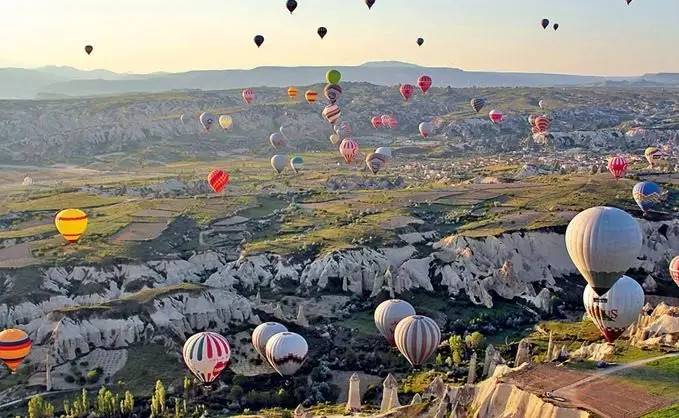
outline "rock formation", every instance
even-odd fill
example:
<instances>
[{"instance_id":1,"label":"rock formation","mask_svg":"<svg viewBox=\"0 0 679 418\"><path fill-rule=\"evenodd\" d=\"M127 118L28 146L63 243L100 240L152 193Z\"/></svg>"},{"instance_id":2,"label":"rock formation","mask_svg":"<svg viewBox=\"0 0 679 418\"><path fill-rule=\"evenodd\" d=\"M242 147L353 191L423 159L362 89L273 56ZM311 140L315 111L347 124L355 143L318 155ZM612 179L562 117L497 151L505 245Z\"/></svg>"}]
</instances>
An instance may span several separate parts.
<instances>
[{"instance_id":1,"label":"rock formation","mask_svg":"<svg viewBox=\"0 0 679 418\"><path fill-rule=\"evenodd\" d=\"M385 412L401 406L399 402L398 395L398 383L394 376L390 372L383 383L383 392L381 404L380 411Z\"/></svg>"},{"instance_id":2,"label":"rock formation","mask_svg":"<svg viewBox=\"0 0 679 418\"><path fill-rule=\"evenodd\" d=\"M360 379L357 373L353 373L349 380L348 400L345 409L346 412L351 413L356 412L360 412L362 408L361 403Z\"/></svg>"},{"instance_id":3,"label":"rock formation","mask_svg":"<svg viewBox=\"0 0 679 418\"><path fill-rule=\"evenodd\" d=\"M298 311L296 320L296 324L304 328L309 327L309 323L304 312L304 306L305 305L301 304L298 307Z\"/></svg>"},{"instance_id":4,"label":"rock formation","mask_svg":"<svg viewBox=\"0 0 679 418\"><path fill-rule=\"evenodd\" d=\"M472 384L476 382L477 376L477 353L473 352L470 359L469 363L469 367L467 379L467 384Z\"/></svg>"},{"instance_id":5,"label":"rock formation","mask_svg":"<svg viewBox=\"0 0 679 418\"><path fill-rule=\"evenodd\" d=\"M530 346L527 340L523 339L519 343L517 349L516 358L515 356L514 366L517 367L525 363L531 363L530 350Z\"/></svg>"}]
</instances>

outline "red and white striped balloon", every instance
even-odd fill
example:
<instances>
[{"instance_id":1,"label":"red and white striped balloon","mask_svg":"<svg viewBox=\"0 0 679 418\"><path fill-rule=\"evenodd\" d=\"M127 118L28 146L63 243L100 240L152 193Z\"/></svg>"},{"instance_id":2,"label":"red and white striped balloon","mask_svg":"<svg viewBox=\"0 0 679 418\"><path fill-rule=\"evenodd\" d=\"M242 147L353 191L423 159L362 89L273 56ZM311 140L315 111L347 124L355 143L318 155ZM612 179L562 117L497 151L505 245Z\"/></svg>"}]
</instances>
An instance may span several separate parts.
<instances>
[{"instance_id":1,"label":"red and white striped balloon","mask_svg":"<svg viewBox=\"0 0 679 418\"><path fill-rule=\"evenodd\" d=\"M611 174L617 179L624 177L628 167L628 162L624 157L620 156L615 156L610 158L608 164L608 169Z\"/></svg>"},{"instance_id":2,"label":"red and white striped balloon","mask_svg":"<svg viewBox=\"0 0 679 418\"><path fill-rule=\"evenodd\" d=\"M383 123L381 117L377 116L375 116L371 118L371 123L373 127L374 128L376 129L382 127L383 125Z\"/></svg>"},{"instance_id":3,"label":"red and white striped balloon","mask_svg":"<svg viewBox=\"0 0 679 418\"><path fill-rule=\"evenodd\" d=\"M394 129L398 127L399 122L397 118L394 116L390 116L387 124L390 129Z\"/></svg>"},{"instance_id":4,"label":"red and white striped balloon","mask_svg":"<svg viewBox=\"0 0 679 418\"><path fill-rule=\"evenodd\" d=\"M425 95L432 85L432 78L426 75L423 75L418 78L418 83L417 81L418 86L423 93Z\"/></svg>"},{"instance_id":5,"label":"red and white striped balloon","mask_svg":"<svg viewBox=\"0 0 679 418\"><path fill-rule=\"evenodd\" d=\"M201 332L190 337L185 343L183 347L183 357L186 364L190 371L203 383L210 383L216 380L229 363L231 352L228 340L219 334L211 332Z\"/></svg>"},{"instance_id":6,"label":"red and white striped balloon","mask_svg":"<svg viewBox=\"0 0 679 418\"><path fill-rule=\"evenodd\" d=\"M670 263L669 268L670 273L671 277L677 285L678 287L679 285L679 256L675 256Z\"/></svg>"},{"instance_id":7,"label":"red and white striped balloon","mask_svg":"<svg viewBox=\"0 0 679 418\"><path fill-rule=\"evenodd\" d=\"M489 112L489 117L491 121L495 124L499 124L503 120L504 116L503 113L497 110L494 109Z\"/></svg>"},{"instance_id":8,"label":"red and white striped balloon","mask_svg":"<svg viewBox=\"0 0 679 418\"><path fill-rule=\"evenodd\" d=\"M354 158L358 153L358 143L354 140L350 138L345 138L340 144L339 149L340 153L343 157L347 164L351 164Z\"/></svg>"},{"instance_id":9,"label":"red and white striped balloon","mask_svg":"<svg viewBox=\"0 0 679 418\"><path fill-rule=\"evenodd\" d=\"M250 104L255 98L255 93L252 89L248 88L244 90L243 89L242 95L243 99L246 104Z\"/></svg>"},{"instance_id":10,"label":"red and white striped balloon","mask_svg":"<svg viewBox=\"0 0 679 418\"><path fill-rule=\"evenodd\" d=\"M403 356L414 366L418 366L424 364L428 358L432 356L437 349L441 338L441 332L439 326L431 319L427 317L419 315L413 315L403 319L397 324L394 334L395 344Z\"/></svg>"},{"instance_id":11,"label":"red and white striped balloon","mask_svg":"<svg viewBox=\"0 0 679 418\"><path fill-rule=\"evenodd\" d=\"M383 126L387 127L389 126L389 122L390 116L388 115L382 115L381 117L381 121Z\"/></svg>"},{"instance_id":12,"label":"red and white striped balloon","mask_svg":"<svg viewBox=\"0 0 679 418\"><path fill-rule=\"evenodd\" d=\"M551 125L551 123L550 119L545 116L540 116L536 118L535 117L534 123L535 129L536 127L539 133L544 133L548 132Z\"/></svg>"},{"instance_id":13,"label":"red and white striped balloon","mask_svg":"<svg viewBox=\"0 0 679 418\"><path fill-rule=\"evenodd\" d=\"M414 87L412 85L408 84L402 84L400 87L400 93L406 102L412 97L414 91Z\"/></svg>"}]
</instances>

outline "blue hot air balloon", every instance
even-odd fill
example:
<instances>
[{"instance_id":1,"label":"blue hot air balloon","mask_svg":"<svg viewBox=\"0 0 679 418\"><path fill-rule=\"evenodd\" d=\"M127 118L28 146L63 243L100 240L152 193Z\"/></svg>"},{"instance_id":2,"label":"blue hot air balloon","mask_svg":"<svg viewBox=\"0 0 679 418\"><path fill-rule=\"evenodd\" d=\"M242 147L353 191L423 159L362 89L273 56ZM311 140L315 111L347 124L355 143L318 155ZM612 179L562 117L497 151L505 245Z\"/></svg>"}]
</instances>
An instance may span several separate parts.
<instances>
[{"instance_id":1,"label":"blue hot air balloon","mask_svg":"<svg viewBox=\"0 0 679 418\"><path fill-rule=\"evenodd\" d=\"M661 202L663 195L662 189L656 183L645 181L636 184L633 189L633 195L634 199L643 212L646 212L654 207Z\"/></svg>"}]
</instances>

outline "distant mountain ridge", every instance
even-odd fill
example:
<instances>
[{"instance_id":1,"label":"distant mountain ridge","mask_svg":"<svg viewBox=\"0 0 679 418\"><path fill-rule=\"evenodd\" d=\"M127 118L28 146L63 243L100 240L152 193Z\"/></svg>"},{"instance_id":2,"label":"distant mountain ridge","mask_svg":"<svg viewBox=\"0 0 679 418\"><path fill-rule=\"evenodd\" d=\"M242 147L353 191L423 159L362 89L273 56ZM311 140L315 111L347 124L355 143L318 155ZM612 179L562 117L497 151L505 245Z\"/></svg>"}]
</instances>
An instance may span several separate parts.
<instances>
[{"instance_id":1,"label":"distant mountain ridge","mask_svg":"<svg viewBox=\"0 0 679 418\"><path fill-rule=\"evenodd\" d=\"M568 86L620 83L647 85L679 85L679 74L668 73L646 74L636 77L613 77L536 73L472 71L443 67L426 67L396 61L367 62L358 66L303 66L295 67L265 66L248 69L190 71L179 73L121 74L102 69L85 71L69 67L48 66L35 69L10 68L0 69L0 99L33 99L37 97L73 97L119 94L135 92L156 92L187 89L218 90L253 86L283 87L290 85L308 85L323 82L325 73L330 67L342 71L343 81L356 82L366 82L378 85L395 85L406 82L414 83L419 75L426 73L434 78L435 86L472 87L543 87L559 85Z\"/></svg>"}]
</instances>

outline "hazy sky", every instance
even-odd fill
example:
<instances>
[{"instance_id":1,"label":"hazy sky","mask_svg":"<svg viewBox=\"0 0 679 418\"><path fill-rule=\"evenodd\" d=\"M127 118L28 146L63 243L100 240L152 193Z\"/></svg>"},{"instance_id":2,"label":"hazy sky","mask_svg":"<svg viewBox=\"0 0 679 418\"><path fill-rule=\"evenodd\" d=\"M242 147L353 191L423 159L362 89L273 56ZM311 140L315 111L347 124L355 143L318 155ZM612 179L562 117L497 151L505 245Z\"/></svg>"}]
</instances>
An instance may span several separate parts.
<instances>
[{"instance_id":1,"label":"hazy sky","mask_svg":"<svg viewBox=\"0 0 679 418\"><path fill-rule=\"evenodd\" d=\"M122 72L179 71L199 69L250 68L263 65L349 65L378 60L400 60L423 65L458 67L467 70L490 70L620 75L633 75L648 72L679 72L679 0L635 0L628 7L623 0L379 0L370 12L362 0L298 0L299 7L292 17L285 8L285 0L2 0L0 7L0 66L35 67L45 65L67 65L85 69L104 68ZM559 31L540 29L539 22L544 16L559 23ZM267 38L261 49L255 48L252 38L259 32ZM327 26L329 33L323 41L315 34L318 26ZM89 42L96 47L89 58L82 49ZM420 49L414 42L419 35L427 40Z\"/></svg>"}]
</instances>

